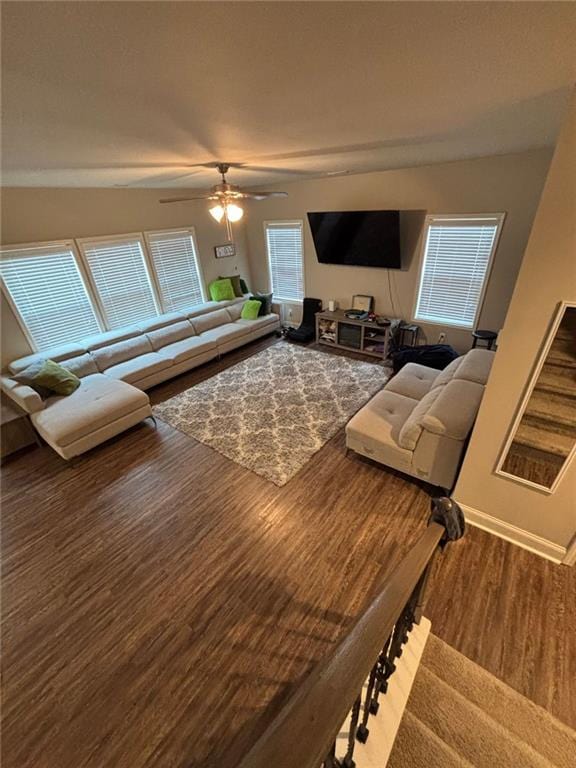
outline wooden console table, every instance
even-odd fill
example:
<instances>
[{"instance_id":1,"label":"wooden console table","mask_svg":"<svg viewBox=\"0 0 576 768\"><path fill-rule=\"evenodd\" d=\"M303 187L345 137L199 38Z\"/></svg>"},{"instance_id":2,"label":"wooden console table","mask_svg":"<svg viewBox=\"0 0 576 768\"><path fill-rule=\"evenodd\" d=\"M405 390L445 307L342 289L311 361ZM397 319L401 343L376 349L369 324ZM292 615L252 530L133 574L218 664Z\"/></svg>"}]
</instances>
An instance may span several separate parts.
<instances>
[{"instance_id":1,"label":"wooden console table","mask_svg":"<svg viewBox=\"0 0 576 768\"><path fill-rule=\"evenodd\" d=\"M375 322L347 318L344 310L337 310L333 312L323 311L316 314L316 340L319 344L360 353L383 359L388 358L390 343L390 322L385 325L379 325Z\"/></svg>"}]
</instances>

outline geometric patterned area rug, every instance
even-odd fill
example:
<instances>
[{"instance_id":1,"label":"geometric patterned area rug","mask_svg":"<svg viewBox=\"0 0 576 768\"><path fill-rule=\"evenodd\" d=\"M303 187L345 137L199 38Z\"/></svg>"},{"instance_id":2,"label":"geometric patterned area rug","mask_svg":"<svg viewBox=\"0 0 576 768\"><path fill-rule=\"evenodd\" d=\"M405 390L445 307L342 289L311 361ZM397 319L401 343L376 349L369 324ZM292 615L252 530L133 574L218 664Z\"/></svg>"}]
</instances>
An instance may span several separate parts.
<instances>
[{"instance_id":1,"label":"geometric patterned area rug","mask_svg":"<svg viewBox=\"0 0 576 768\"><path fill-rule=\"evenodd\" d=\"M175 428L216 450L228 458L279 486L286 484L306 463L390 377L391 371L381 365L306 349L287 343L280 342L174 397L154 407L154 414Z\"/></svg>"}]
</instances>

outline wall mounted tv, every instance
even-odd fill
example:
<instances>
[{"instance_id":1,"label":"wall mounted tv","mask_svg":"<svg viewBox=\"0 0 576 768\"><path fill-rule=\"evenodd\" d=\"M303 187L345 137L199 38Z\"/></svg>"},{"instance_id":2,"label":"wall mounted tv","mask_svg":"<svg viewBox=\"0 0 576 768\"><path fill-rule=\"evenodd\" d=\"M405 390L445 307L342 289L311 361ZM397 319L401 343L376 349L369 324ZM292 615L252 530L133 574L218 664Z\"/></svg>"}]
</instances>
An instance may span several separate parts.
<instances>
[{"instance_id":1,"label":"wall mounted tv","mask_svg":"<svg viewBox=\"0 0 576 768\"><path fill-rule=\"evenodd\" d=\"M319 263L397 269L401 269L400 234L400 212L396 210L383 210L377 211L311 212L307 214Z\"/></svg>"}]
</instances>

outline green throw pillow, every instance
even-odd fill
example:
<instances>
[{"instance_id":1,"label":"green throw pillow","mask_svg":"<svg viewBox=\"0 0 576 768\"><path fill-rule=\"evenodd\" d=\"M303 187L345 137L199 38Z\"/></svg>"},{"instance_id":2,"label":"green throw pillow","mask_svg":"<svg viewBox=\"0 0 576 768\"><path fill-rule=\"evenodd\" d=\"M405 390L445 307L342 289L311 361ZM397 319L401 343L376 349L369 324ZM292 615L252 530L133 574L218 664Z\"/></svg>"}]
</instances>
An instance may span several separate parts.
<instances>
[{"instance_id":1,"label":"green throw pillow","mask_svg":"<svg viewBox=\"0 0 576 768\"><path fill-rule=\"evenodd\" d=\"M63 395L71 395L80 385L80 380L76 375L57 363L51 360L45 360L34 363L14 378L20 383L26 384L38 392L43 399L54 394Z\"/></svg>"},{"instance_id":2,"label":"green throw pillow","mask_svg":"<svg viewBox=\"0 0 576 768\"><path fill-rule=\"evenodd\" d=\"M231 280L227 278L224 279L216 280L209 284L209 289L210 295L212 300L216 301L233 300L235 295Z\"/></svg>"},{"instance_id":3,"label":"green throw pillow","mask_svg":"<svg viewBox=\"0 0 576 768\"><path fill-rule=\"evenodd\" d=\"M219 280L229 280L232 284L235 296L240 297L243 295L241 287L240 277L237 274L232 276L220 276Z\"/></svg>"},{"instance_id":4,"label":"green throw pillow","mask_svg":"<svg viewBox=\"0 0 576 768\"><path fill-rule=\"evenodd\" d=\"M261 306L261 302L256 300L247 300L242 307L241 316L242 319L250 320L254 320L258 317Z\"/></svg>"},{"instance_id":5,"label":"green throw pillow","mask_svg":"<svg viewBox=\"0 0 576 768\"><path fill-rule=\"evenodd\" d=\"M256 293L249 298L252 300L256 300L261 302L261 308L260 315L266 315L271 314L272 310L272 302L273 294L271 293L266 294L262 293Z\"/></svg>"}]
</instances>

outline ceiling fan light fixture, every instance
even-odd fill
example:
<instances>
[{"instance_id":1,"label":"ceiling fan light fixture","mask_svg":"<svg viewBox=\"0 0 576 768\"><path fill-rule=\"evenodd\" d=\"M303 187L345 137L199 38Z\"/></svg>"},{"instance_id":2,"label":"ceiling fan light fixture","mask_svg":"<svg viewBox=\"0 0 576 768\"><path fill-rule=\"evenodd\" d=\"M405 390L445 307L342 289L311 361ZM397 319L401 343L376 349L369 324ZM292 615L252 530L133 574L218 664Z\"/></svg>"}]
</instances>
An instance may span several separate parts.
<instances>
[{"instance_id":1,"label":"ceiling fan light fixture","mask_svg":"<svg viewBox=\"0 0 576 768\"><path fill-rule=\"evenodd\" d=\"M238 222L243 216L244 212L242 208L238 205L234 203L228 203L226 206L226 214L229 221L233 223Z\"/></svg>"},{"instance_id":2,"label":"ceiling fan light fixture","mask_svg":"<svg viewBox=\"0 0 576 768\"><path fill-rule=\"evenodd\" d=\"M223 206L219 202L208 209L213 218L219 223L221 222L224 216L225 210Z\"/></svg>"}]
</instances>

